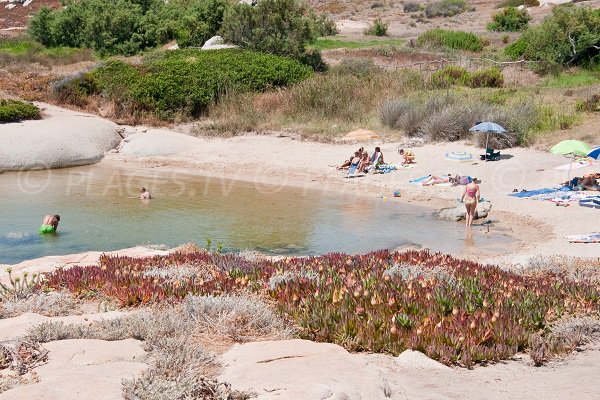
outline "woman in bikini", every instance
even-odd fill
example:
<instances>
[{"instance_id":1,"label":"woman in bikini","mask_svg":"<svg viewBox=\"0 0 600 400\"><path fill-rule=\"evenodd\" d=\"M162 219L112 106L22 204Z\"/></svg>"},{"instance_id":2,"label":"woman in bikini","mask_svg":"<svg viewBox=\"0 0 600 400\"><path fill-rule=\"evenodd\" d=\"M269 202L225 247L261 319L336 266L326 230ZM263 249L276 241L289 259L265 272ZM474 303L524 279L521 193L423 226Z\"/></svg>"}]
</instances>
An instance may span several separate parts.
<instances>
[{"instance_id":1,"label":"woman in bikini","mask_svg":"<svg viewBox=\"0 0 600 400\"><path fill-rule=\"evenodd\" d=\"M461 200L465 204L466 210L466 227L471 227L476 209L478 203L480 199L480 192L479 185L473 181L465 186L465 190L463 193Z\"/></svg>"}]
</instances>

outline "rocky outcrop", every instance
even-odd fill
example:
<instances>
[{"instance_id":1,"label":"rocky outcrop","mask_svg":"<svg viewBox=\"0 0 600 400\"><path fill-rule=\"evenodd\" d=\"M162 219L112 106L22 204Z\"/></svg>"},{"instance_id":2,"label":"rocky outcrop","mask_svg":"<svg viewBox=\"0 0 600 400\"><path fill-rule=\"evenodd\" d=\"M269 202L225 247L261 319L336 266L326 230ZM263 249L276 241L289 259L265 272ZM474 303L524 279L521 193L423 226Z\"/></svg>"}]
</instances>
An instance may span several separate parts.
<instances>
[{"instance_id":1,"label":"rocky outcrop","mask_svg":"<svg viewBox=\"0 0 600 400\"><path fill-rule=\"evenodd\" d=\"M122 138L117 131L118 126L110 121L91 115L42 104L38 104L43 110L43 119L13 123L2 124L0 131L0 171L44 169L58 168L90 164L100 161L106 152L117 147Z\"/></svg>"},{"instance_id":2,"label":"rocky outcrop","mask_svg":"<svg viewBox=\"0 0 600 400\"><path fill-rule=\"evenodd\" d=\"M441 209L437 214L438 218L442 220L455 221L465 220L466 214L466 210L464 204L460 204L455 207ZM478 204L475 214L475 219L479 219L487 217L492 207L491 203L487 201L483 201Z\"/></svg>"},{"instance_id":3,"label":"rocky outcrop","mask_svg":"<svg viewBox=\"0 0 600 400\"><path fill-rule=\"evenodd\" d=\"M202 47L201 49L204 50L225 49L228 48L237 48L237 46L228 44L225 44L224 39L220 36L213 36L213 37L206 41Z\"/></svg>"}]
</instances>

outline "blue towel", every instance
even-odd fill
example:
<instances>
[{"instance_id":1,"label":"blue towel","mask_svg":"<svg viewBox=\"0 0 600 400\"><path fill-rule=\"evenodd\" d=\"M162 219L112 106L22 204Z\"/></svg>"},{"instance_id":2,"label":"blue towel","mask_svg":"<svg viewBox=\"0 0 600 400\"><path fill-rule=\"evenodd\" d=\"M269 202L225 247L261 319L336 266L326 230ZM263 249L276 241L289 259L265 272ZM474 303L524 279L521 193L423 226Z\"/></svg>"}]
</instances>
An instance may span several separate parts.
<instances>
[{"instance_id":1,"label":"blue towel","mask_svg":"<svg viewBox=\"0 0 600 400\"><path fill-rule=\"evenodd\" d=\"M562 191L569 191L571 190L567 187L563 187L559 189L553 188L546 188L535 190L526 191L508 194L512 196L520 198L525 198L548 193Z\"/></svg>"},{"instance_id":2,"label":"blue towel","mask_svg":"<svg viewBox=\"0 0 600 400\"><path fill-rule=\"evenodd\" d=\"M410 179L409 183L416 184L421 182L426 179L430 177L432 175L427 175L425 176L411 180Z\"/></svg>"}]
</instances>

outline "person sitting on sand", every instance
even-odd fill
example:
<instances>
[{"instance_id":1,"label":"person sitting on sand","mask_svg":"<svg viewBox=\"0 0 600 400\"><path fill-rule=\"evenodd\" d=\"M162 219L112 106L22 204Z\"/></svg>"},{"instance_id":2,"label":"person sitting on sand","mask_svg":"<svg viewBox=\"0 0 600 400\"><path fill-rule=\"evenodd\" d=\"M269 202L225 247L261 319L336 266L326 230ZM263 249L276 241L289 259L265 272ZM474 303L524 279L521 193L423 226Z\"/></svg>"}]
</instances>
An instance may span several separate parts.
<instances>
[{"instance_id":1,"label":"person sitting on sand","mask_svg":"<svg viewBox=\"0 0 600 400\"><path fill-rule=\"evenodd\" d=\"M339 170L351 167L352 161L352 160L357 152L361 155L365 148L361 147L353 154L355 155L352 155L341 165L336 168Z\"/></svg>"},{"instance_id":2,"label":"person sitting on sand","mask_svg":"<svg viewBox=\"0 0 600 400\"><path fill-rule=\"evenodd\" d=\"M370 164L376 168L381 164L385 164L383 154L381 151L380 147L375 147L375 150L370 159Z\"/></svg>"},{"instance_id":3,"label":"person sitting on sand","mask_svg":"<svg viewBox=\"0 0 600 400\"><path fill-rule=\"evenodd\" d=\"M465 221L466 219L465 227L471 227L473 221L477 206L480 200L480 189L478 184L474 181L465 186L465 190L462 195L461 200L465 205L466 210L466 214Z\"/></svg>"},{"instance_id":4,"label":"person sitting on sand","mask_svg":"<svg viewBox=\"0 0 600 400\"><path fill-rule=\"evenodd\" d=\"M592 173L590 174L584 175L582 181L581 179L580 183L584 191L585 190L600 191L600 187L598 184L598 179L600 179L600 173Z\"/></svg>"},{"instance_id":5,"label":"person sitting on sand","mask_svg":"<svg viewBox=\"0 0 600 400\"><path fill-rule=\"evenodd\" d=\"M370 165L370 159L367 151L363 151L362 153L360 162L358 166L358 171L363 172L367 172Z\"/></svg>"},{"instance_id":6,"label":"person sitting on sand","mask_svg":"<svg viewBox=\"0 0 600 400\"><path fill-rule=\"evenodd\" d=\"M152 198L151 193L147 191L145 187L142 187L141 190L140 199L145 200L153 199Z\"/></svg>"},{"instance_id":7,"label":"person sitting on sand","mask_svg":"<svg viewBox=\"0 0 600 400\"><path fill-rule=\"evenodd\" d=\"M55 233L57 229L59 221L60 221L60 216L58 215L46 215L43 220L42 224L39 229L39 233L44 234L51 233Z\"/></svg>"},{"instance_id":8,"label":"person sitting on sand","mask_svg":"<svg viewBox=\"0 0 600 400\"><path fill-rule=\"evenodd\" d=\"M416 157L413 151L409 149L399 149L398 151L399 155L403 156L403 158L402 165L406 165L409 164L414 163Z\"/></svg>"}]
</instances>

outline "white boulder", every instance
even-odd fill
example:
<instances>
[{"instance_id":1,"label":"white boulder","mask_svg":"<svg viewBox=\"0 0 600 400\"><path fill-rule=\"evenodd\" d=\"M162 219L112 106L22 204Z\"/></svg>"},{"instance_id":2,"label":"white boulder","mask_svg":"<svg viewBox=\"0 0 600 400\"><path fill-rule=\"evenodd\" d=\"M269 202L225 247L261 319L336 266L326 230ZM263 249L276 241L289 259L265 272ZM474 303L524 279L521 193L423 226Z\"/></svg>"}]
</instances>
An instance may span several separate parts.
<instances>
[{"instance_id":1,"label":"white boulder","mask_svg":"<svg viewBox=\"0 0 600 400\"><path fill-rule=\"evenodd\" d=\"M458 204L456 207L446 208L440 210L437 214L438 218L442 220L457 221L464 220L466 216L466 210L464 204ZM491 203L487 201L482 202L478 203L475 214L475 219L479 219L487 217L492 207Z\"/></svg>"}]
</instances>

